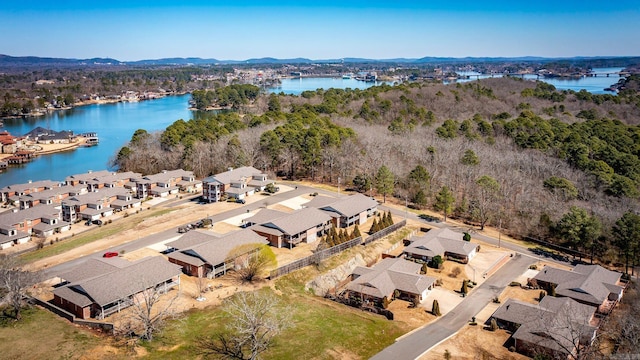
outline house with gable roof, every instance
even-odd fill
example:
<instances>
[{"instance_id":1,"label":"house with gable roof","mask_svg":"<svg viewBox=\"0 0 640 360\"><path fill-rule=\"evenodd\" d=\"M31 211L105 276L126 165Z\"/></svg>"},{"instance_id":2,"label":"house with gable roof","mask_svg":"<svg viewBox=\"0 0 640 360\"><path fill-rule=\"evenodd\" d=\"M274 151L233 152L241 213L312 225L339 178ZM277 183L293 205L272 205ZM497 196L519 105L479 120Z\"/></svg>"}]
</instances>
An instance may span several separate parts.
<instances>
[{"instance_id":1,"label":"house with gable roof","mask_svg":"<svg viewBox=\"0 0 640 360\"><path fill-rule=\"evenodd\" d=\"M324 212L315 208L303 208L292 213L266 221L262 223L251 226L250 229L263 236L265 236L272 246L280 248L284 246L292 247L302 242L311 243L316 241L320 237L326 234L331 227L331 217Z\"/></svg>"},{"instance_id":2,"label":"house with gable roof","mask_svg":"<svg viewBox=\"0 0 640 360\"><path fill-rule=\"evenodd\" d=\"M42 232L49 232L49 233L65 231L69 229L70 224L62 220L61 215L61 210L54 205L41 205L29 209L9 211L0 214L0 242L3 248L9 247L12 240L16 244L28 242L32 233L43 236ZM24 234L28 234L25 238Z\"/></svg>"},{"instance_id":3,"label":"house with gable roof","mask_svg":"<svg viewBox=\"0 0 640 360\"><path fill-rule=\"evenodd\" d=\"M608 270L598 265L576 265L572 271L555 268L550 266L546 266L533 277L539 286L550 291L551 287L554 287L555 295L561 297L567 297L584 304L597 307L599 313L608 313L617 302L622 298L624 290L624 285L621 280L622 273Z\"/></svg>"},{"instance_id":4,"label":"house with gable roof","mask_svg":"<svg viewBox=\"0 0 640 360\"><path fill-rule=\"evenodd\" d=\"M405 247L403 254L408 259L413 259L426 262L430 260L435 256L438 255L444 258L451 259L464 263L468 263L475 255L478 249L478 245L463 240L463 235L446 228L440 229L433 229L427 232L424 236L411 239L410 244Z\"/></svg>"},{"instance_id":5,"label":"house with gable roof","mask_svg":"<svg viewBox=\"0 0 640 360\"><path fill-rule=\"evenodd\" d=\"M416 300L421 303L426 297L435 284L436 278L431 277L420 274L422 266L414 262L408 261L401 258L385 258L371 268L363 267L356 267L351 275L352 279L345 287L348 292L347 296L356 297L373 302L379 306L381 306L385 297L389 300L393 299L397 290L398 298L411 301Z\"/></svg>"},{"instance_id":6,"label":"house with gable roof","mask_svg":"<svg viewBox=\"0 0 640 360\"><path fill-rule=\"evenodd\" d=\"M229 198L243 199L254 194L255 192L264 191L267 185L275 183L275 181L268 179L266 174L253 167L247 166L234 169L230 169L225 172L219 173L203 179L203 200L209 203L220 201L225 193Z\"/></svg>"},{"instance_id":7,"label":"house with gable roof","mask_svg":"<svg viewBox=\"0 0 640 360\"><path fill-rule=\"evenodd\" d=\"M260 246L268 244L266 238L248 229L237 230L218 237L207 230L196 230L186 233L176 240L165 245L174 250L167 255L170 262L181 266L184 272L189 275L199 277L214 277L224 275L228 271L235 268L235 261L239 258L252 252Z\"/></svg>"},{"instance_id":8,"label":"house with gable roof","mask_svg":"<svg viewBox=\"0 0 640 360\"><path fill-rule=\"evenodd\" d=\"M161 256L151 256L132 262L127 261L117 257L105 259L91 259L71 270L58 275L63 282L61 286L56 287L53 291L53 304L73 314L78 318L85 319L92 317L103 319L109 315L131 306L134 302L134 298L144 291L151 288L157 289L163 292L167 292L180 284L181 267L168 262Z\"/></svg>"},{"instance_id":9,"label":"house with gable roof","mask_svg":"<svg viewBox=\"0 0 640 360\"><path fill-rule=\"evenodd\" d=\"M377 212L378 201L362 194L353 195L341 198L334 198L323 196L318 196L302 206L309 207L315 207L326 212L332 217L334 225L339 228L346 228L357 224L359 225L365 223L369 217L374 216Z\"/></svg>"},{"instance_id":10,"label":"house with gable roof","mask_svg":"<svg viewBox=\"0 0 640 360\"><path fill-rule=\"evenodd\" d=\"M499 327L512 331L512 337L516 351L529 356L543 353L553 358L569 358L576 353L581 346L590 345L595 339L598 321L595 316L596 307L580 303L570 298L559 298L551 296L546 296L537 304L532 304L513 299L509 299L498 308L492 315Z\"/></svg>"},{"instance_id":11,"label":"house with gable roof","mask_svg":"<svg viewBox=\"0 0 640 360\"><path fill-rule=\"evenodd\" d=\"M202 183L196 180L193 172L180 169L170 171L164 170L158 174L148 175L136 180L136 197L142 199L152 196L153 197L164 197L177 193L182 190L189 189L193 191L200 188Z\"/></svg>"}]
</instances>

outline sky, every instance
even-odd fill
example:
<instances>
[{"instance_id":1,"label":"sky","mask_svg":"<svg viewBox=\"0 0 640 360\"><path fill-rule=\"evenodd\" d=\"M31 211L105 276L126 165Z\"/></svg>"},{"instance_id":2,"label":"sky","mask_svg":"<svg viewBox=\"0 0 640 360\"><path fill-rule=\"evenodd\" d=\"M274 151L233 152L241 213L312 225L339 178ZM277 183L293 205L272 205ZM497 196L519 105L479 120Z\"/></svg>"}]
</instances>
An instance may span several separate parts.
<instances>
[{"instance_id":1,"label":"sky","mask_svg":"<svg viewBox=\"0 0 640 360\"><path fill-rule=\"evenodd\" d=\"M108 57L123 61L177 57L196 57L223 60L241 60L266 57L285 58L334 59L352 57L378 59L436 57L506 57L529 56L556 57L589 56L640 56L640 0L597 1L587 0L491 1L411 0L295 1L256 1L122 0L100 1L2 0L0 7L0 54L15 56L34 56L84 59L98 57Z\"/></svg>"}]
</instances>

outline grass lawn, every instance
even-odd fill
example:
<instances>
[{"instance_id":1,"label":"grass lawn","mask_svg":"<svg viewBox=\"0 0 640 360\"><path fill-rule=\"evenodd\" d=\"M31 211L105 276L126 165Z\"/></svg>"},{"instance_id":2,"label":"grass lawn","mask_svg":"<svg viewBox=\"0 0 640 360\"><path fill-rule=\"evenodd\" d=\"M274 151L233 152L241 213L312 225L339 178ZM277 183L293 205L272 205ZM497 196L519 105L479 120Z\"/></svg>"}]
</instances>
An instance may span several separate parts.
<instances>
[{"instance_id":1,"label":"grass lawn","mask_svg":"<svg viewBox=\"0 0 640 360\"><path fill-rule=\"evenodd\" d=\"M136 214L129 217L130 221L126 218L122 219L110 224L104 225L96 229L89 230L87 232L45 247L44 248L26 253L19 257L26 262L32 262L52 256L57 255L86 244L133 228L146 219L155 216L159 216L172 211L171 209L158 209Z\"/></svg>"},{"instance_id":2,"label":"grass lawn","mask_svg":"<svg viewBox=\"0 0 640 360\"><path fill-rule=\"evenodd\" d=\"M81 359L93 348L103 345L106 340L102 337L80 328L75 327L69 322L46 310L39 308L33 307L22 312L23 319L16 323L13 319L3 318L0 322L0 358L5 359Z\"/></svg>"},{"instance_id":3,"label":"grass lawn","mask_svg":"<svg viewBox=\"0 0 640 360\"><path fill-rule=\"evenodd\" d=\"M276 280L276 292L284 303L285 311L290 314L293 325L275 339L273 345L261 358L266 359L332 359L336 358L359 359L369 358L393 342L398 337L411 330L406 324L390 321L383 317L355 309L305 293L302 289L304 283L314 271L307 268ZM194 340L199 336L209 336L222 329L222 321L220 309L212 308L203 310L194 310L187 313L179 319L171 321L162 333L158 335L152 343L143 344L147 351L146 359L181 359L198 357L198 351ZM269 287L260 291L274 292Z\"/></svg>"}]
</instances>

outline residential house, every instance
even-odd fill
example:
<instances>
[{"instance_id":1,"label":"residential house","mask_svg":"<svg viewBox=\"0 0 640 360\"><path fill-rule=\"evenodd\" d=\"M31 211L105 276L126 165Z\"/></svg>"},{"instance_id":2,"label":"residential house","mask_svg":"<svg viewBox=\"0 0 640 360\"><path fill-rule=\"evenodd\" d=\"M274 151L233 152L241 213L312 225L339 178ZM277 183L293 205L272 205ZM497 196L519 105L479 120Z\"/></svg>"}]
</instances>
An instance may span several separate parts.
<instances>
[{"instance_id":1,"label":"residential house","mask_svg":"<svg viewBox=\"0 0 640 360\"><path fill-rule=\"evenodd\" d=\"M264 208L259 210L256 214L248 218L242 220L243 227L248 227L261 224L266 223L271 221L285 216L290 213L272 209Z\"/></svg>"},{"instance_id":2,"label":"residential house","mask_svg":"<svg viewBox=\"0 0 640 360\"><path fill-rule=\"evenodd\" d=\"M48 180L43 180L41 181L32 182L30 181L26 183L10 185L0 189L0 192L2 196L2 202L7 202L9 201L17 205L20 196L28 195L35 192L47 190L62 186L59 182Z\"/></svg>"},{"instance_id":3,"label":"residential house","mask_svg":"<svg viewBox=\"0 0 640 360\"><path fill-rule=\"evenodd\" d=\"M532 278L541 287L550 291L553 286L556 296L571 298L581 303L597 307L599 312L604 313L608 313L622 297L624 290L624 285L621 281L621 273L608 270L598 265L577 265L572 271L546 266Z\"/></svg>"},{"instance_id":4,"label":"residential house","mask_svg":"<svg viewBox=\"0 0 640 360\"><path fill-rule=\"evenodd\" d=\"M45 232L52 234L55 232L61 232L69 230L69 224L61 220L61 212L59 208L53 205L42 205L20 211L16 209L12 211L5 212L0 214L0 243L2 248L7 248L14 244L19 244L24 243L30 240L30 235L34 233L39 236L43 236ZM42 223L47 225L40 225Z\"/></svg>"},{"instance_id":5,"label":"residential house","mask_svg":"<svg viewBox=\"0 0 640 360\"><path fill-rule=\"evenodd\" d=\"M279 248L287 245L291 248L295 245L303 242L310 243L314 242L320 237L327 233L331 226L331 217L324 212L315 208L304 208L278 218L256 225L249 227L255 232L266 237L272 245Z\"/></svg>"},{"instance_id":6,"label":"residential house","mask_svg":"<svg viewBox=\"0 0 640 360\"><path fill-rule=\"evenodd\" d=\"M353 270L351 282L346 285L346 289L349 293L348 296L361 298L362 300L372 302L378 306L382 306L385 297L389 300L396 298L421 302L425 299L429 291L433 288L436 278L431 277L420 274L422 266L414 262L408 261L401 258L386 258L371 268L361 267L357 267Z\"/></svg>"},{"instance_id":7,"label":"residential house","mask_svg":"<svg viewBox=\"0 0 640 360\"><path fill-rule=\"evenodd\" d=\"M346 228L353 225L365 223L369 217L374 216L377 212L378 201L362 194L356 194L347 197L339 198L331 198L323 196L316 196L313 200L303 205L306 207L315 207L328 213L333 218L333 222L336 227L342 228Z\"/></svg>"},{"instance_id":8,"label":"residential house","mask_svg":"<svg viewBox=\"0 0 640 360\"><path fill-rule=\"evenodd\" d=\"M267 178L266 174L262 173L258 170L252 167L242 167L237 169L229 169L228 171L211 176L206 178L202 181L203 185L203 200L210 203L220 201L225 194L229 197L237 199L242 199L253 194L258 191L263 191L268 184L276 182Z\"/></svg>"},{"instance_id":9,"label":"residential house","mask_svg":"<svg viewBox=\"0 0 640 360\"><path fill-rule=\"evenodd\" d=\"M16 244L26 243L30 240L31 236L29 233L22 231L17 230L11 225L4 224L0 223L0 249L3 250L7 249Z\"/></svg>"},{"instance_id":10,"label":"residential house","mask_svg":"<svg viewBox=\"0 0 640 360\"><path fill-rule=\"evenodd\" d=\"M438 254L441 257L458 261L462 263L468 263L475 255L479 245L462 240L463 235L446 228L442 229L433 229L427 232L424 236L415 238L410 240L410 244L406 246L403 253L407 259L413 259L426 262Z\"/></svg>"},{"instance_id":11,"label":"residential house","mask_svg":"<svg viewBox=\"0 0 640 360\"><path fill-rule=\"evenodd\" d=\"M69 186L61 186L50 189L34 192L17 197L18 207L22 210L30 208L39 205L45 205L60 204L62 200L68 197L73 188Z\"/></svg>"},{"instance_id":12,"label":"residential house","mask_svg":"<svg viewBox=\"0 0 640 360\"><path fill-rule=\"evenodd\" d=\"M189 183L190 188L197 188L195 177L192 172L179 169L177 170L169 171L165 170L160 173L146 176L136 181L136 197L142 199L149 197L165 197L179 192L182 186Z\"/></svg>"},{"instance_id":13,"label":"residential house","mask_svg":"<svg viewBox=\"0 0 640 360\"><path fill-rule=\"evenodd\" d=\"M127 208L139 207L141 203L139 199L134 200L130 191L123 188L104 188L98 191L90 192L83 195L71 196L62 202L62 216L64 221L75 222L82 220L96 220L100 218L112 215L115 209L120 210ZM115 205L112 208L111 204Z\"/></svg>"},{"instance_id":14,"label":"residential house","mask_svg":"<svg viewBox=\"0 0 640 360\"><path fill-rule=\"evenodd\" d=\"M144 258L134 262L129 262L118 257L105 259L92 259L67 272L58 275L64 283L53 290L54 297L53 304L73 314L78 318L85 319L92 317L103 319L107 316L134 304L135 298L140 296L141 292L151 289L167 292L180 284L181 267L168 262L161 256L154 256Z\"/></svg>"},{"instance_id":15,"label":"residential house","mask_svg":"<svg viewBox=\"0 0 640 360\"><path fill-rule=\"evenodd\" d=\"M237 259L254 251L260 245L269 244L265 238L248 229L244 229L226 234L220 237L216 236L209 231L199 230L190 231L174 241L166 244L168 247L176 250L168 254L169 261L182 267L184 272L192 276L203 277L214 277L226 274L228 270L234 269Z\"/></svg>"},{"instance_id":16,"label":"residential house","mask_svg":"<svg viewBox=\"0 0 640 360\"><path fill-rule=\"evenodd\" d=\"M496 310L492 315L499 327L512 331L516 351L529 356L534 356L538 354L545 354L553 358L568 358L576 353L583 346L592 344L596 334L598 321L595 317L596 307L583 304L569 298L558 298L546 295L538 304L531 304L510 298Z\"/></svg>"},{"instance_id":17,"label":"residential house","mask_svg":"<svg viewBox=\"0 0 640 360\"><path fill-rule=\"evenodd\" d=\"M86 173L72 175L67 177L64 184L72 186L81 185L86 185L90 182L97 178L111 175L112 173L106 170L94 171L91 170Z\"/></svg>"},{"instance_id":18,"label":"residential house","mask_svg":"<svg viewBox=\"0 0 640 360\"><path fill-rule=\"evenodd\" d=\"M140 178L143 176L141 174L132 172L115 172L104 175L105 174L98 175L86 181L87 189L90 191L95 191L104 188L125 187L123 188L127 188L127 184L129 189L135 188L135 184L132 184L135 180Z\"/></svg>"}]
</instances>

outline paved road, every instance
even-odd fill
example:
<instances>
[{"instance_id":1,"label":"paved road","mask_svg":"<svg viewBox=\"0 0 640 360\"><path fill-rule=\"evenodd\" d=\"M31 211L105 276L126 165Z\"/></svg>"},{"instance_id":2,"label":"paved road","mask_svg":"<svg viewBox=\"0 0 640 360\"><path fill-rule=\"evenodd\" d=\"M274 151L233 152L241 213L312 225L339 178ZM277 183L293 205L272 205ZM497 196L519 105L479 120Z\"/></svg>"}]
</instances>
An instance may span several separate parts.
<instances>
[{"instance_id":1,"label":"paved road","mask_svg":"<svg viewBox=\"0 0 640 360\"><path fill-rule=\"evenodd\" d=\"M472 237L487 243L491 245L505 249L511 250L515 252L524 254L537 259L568 266L573 265L568 261L563 261L547 256L540 255L533 252L527 246L523 246L509 241L499 241L498 239L477 233L471 233ZM417 215L415 213L403 211L398 209L389 207L384 205L380 205L379 208L385 211L390 210L395 215L399 217L411 219L438 228L449 228L455 231L463 231L466 229L447 223L437 222L429 222L421 218Z\"/></svg>"},{"instance_id":2,"label":"paved road","mask_svg":"<svg viewBox=\"0 0 640 360\"><path fill-rule=\"evenodd\" d=\"M123 250L129 252L142 248L179 236L176 228L178 227L143 237L118 246L113 247L80 257L43 270L45 277L49 278L72 269L83 262L91 258L100 258L105 251L119 252ZM240 206L234 209L218 213L209 217L215 223L262 207L266 204L272 204L293 198L301 195L315 192L331 194L330 192L320 190L305 186L294 186L293 190L274 194L259 201L253 203ZM158 205L164 207L173 207L194 201L192 198L177 200L172 200ZM200 204L197 206L212 206L212 204Z\"/></svg>"},{"instance_id":3,"label":"paved road","mask_svg":"<svg viewBox=\"0 0 640 360\"><path fill-rule=\"evenodd\" d=\"M516 255L481 285L470 293L458 306L431 324L404 337L371 358L373 360L393 360L416 359L433 347L459 331L472 317L477 315L492 299L500 294L513 278L523 273L536 259L523 255Z\"/></svg>"}]
</instances>

